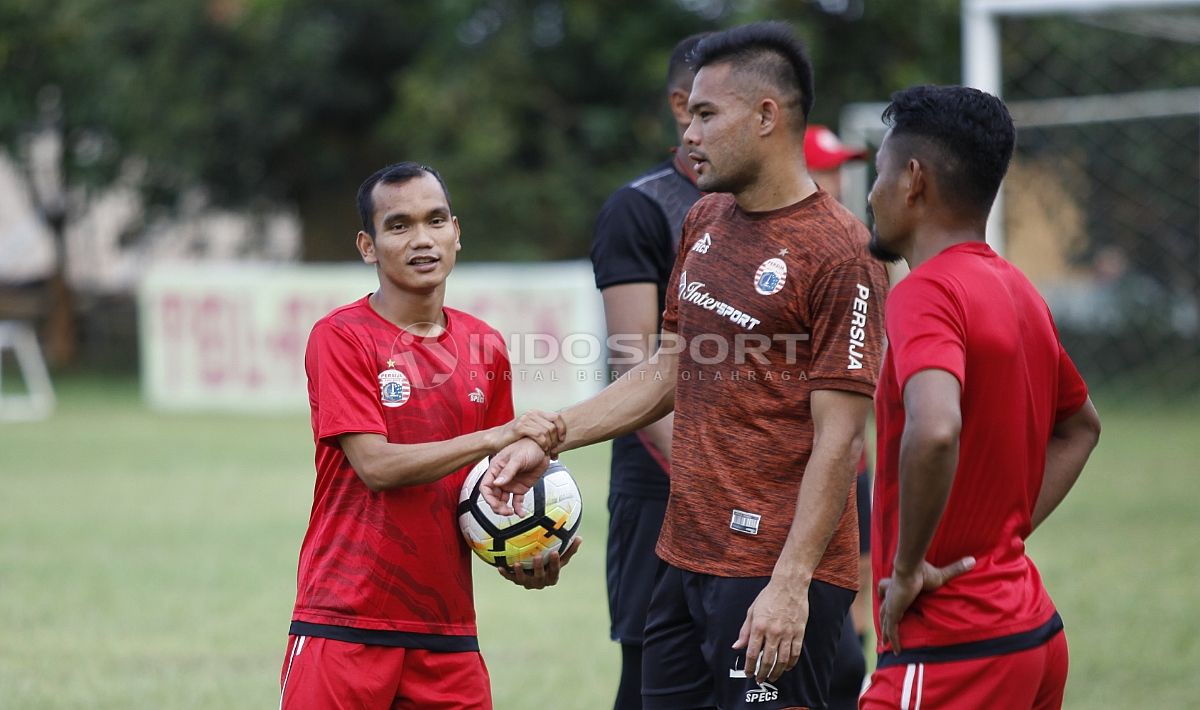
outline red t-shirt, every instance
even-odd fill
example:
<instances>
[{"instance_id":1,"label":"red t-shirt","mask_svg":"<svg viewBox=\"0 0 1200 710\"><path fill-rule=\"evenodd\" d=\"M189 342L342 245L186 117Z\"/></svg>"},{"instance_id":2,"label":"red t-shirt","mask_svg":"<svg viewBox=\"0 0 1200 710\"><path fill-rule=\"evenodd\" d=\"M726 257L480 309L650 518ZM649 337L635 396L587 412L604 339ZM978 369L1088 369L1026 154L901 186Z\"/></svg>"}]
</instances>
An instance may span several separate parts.
<instances>
[{"instance_id":1,"label":"red t-shirt","mask_svg":"<svg viewBox=\"0 0 1200 710\"><path fill-rule=\"evenodd\" d=\"M510 369L501 335L485 323L465 313L445 307L446 331L436 338L416 338L378 315L365 297L328 314L314 326L307 346L306 359L317 474L312 512L299 557L297 599L292 621L384 631L449 635L476 634L469 551L457 527L456 509L459 491L469 466L432 483L378 492L368 490L349 463L336 438L345 433L378 433L401 445L445 440L505 423L513 417Z\"/></svg>"},{"instance_id":2,"label":"red t-shirt","mask_svg":"<svg viewBox=\"0 0 1200 710\"><path fill-rule=\"evenodd\" d=\"M668 292L662 328L686 339L678 361L669 502L657 550L660 558L681 569L725 577L770 576L791 528L801 482L813 448L813 423L809 403L813 390L836 390L871 396L875 388L883 342L882 314L888 279L882 265L867 254L868 231L848 210L822 191L792 205L768 212L745 213L730 194L709 194L694 205L685 222L684 233ZM857 509L852 488L842 506L842 516L813 577L849 589L858 589Z\"/></svg>"},{"instance_id":3,"label":"red t-shirt","mask_svg":"<svg viewBox=\"0 0 1200 710\"><path fill-rule=\"evenodd\" d=\"M951 645L1021 633L1037 627L1054 615L1053 604L1032 561L1026 556L1024 541L1031 530L1031 516L1042 482L1048 441L1056 423L1077 411L1087 398L1086 386L1061 344L1047 305L1022 273L979 241L951 246L923 264L893 288L886 306L887 349L876 396L878 450L871 538L874 583L890 575L896 549L899 514L899 454L905 419L902 392L910 377L923 370L938 369L951 373L960 381L962 422L958 464L948 503L925 559L940 567L969 554L977 559L976 567L936 591L920 595L899 624L905 648Z\"/></svg>"}]
</instances>

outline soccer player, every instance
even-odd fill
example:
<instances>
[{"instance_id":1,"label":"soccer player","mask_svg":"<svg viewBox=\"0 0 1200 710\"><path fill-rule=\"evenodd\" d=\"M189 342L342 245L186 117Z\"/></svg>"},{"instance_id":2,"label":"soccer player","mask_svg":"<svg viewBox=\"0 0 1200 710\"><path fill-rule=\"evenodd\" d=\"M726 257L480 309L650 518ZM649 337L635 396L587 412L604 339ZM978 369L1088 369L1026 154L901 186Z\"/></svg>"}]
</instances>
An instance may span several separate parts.
<instances>
[{"instance_id":1,"label":"soccer player","mask_svg":"<svg viewBox=\"0 0 1200 710\"><path fill-rule=\"evenodd\" d=\"M709 193L690 210L668 292L662 329L677 337L593 398L561 411L567 429L564 450L634 431L675 409L669 501L657 551L662 561L650 604L643 651L643 701L646 708L823 708L834 650L857 585L857 536L853 486L880 358L886 272L867 252L868 231L852 214L815 186L805 168L802 139L813 96L811 66L801 43L783 23L757 23L710 35L697 45L692 65L697 69L688 106L692 119L683 138L701 190ZM498 454L485 478L485 494L500 513L512 510L504 495L528 490L542 463L542 449L523 439Z\"/></svg>"},{"instance_id":2,"label":"soccer player","mask_svg":"<svg viewBox=\"0 0 1200 710\"><path fill-rule=\"evenodd\" d=\"M457 528L456 510L460 487L471 465L523 436L547 452L562 436L559 415L531 411L514 421L509 366L499 334L477 318L443 306L446 279L455 265L461 231L442 179L432 168L402 162L380 170L365 181L357 194L362 226L356 242L364 262L375 266L380 286L375 292L330 313L314 325L305 357L317 469L313 507L299 557L297 595L281 677L281 708L491 708L489 678L477 645L469 551ZM552 585L578 544L527 574L520 566L500 574L531 589Z\"/></svg>"},{"instance_id":3,"label":"soccer player","mask_svg":"<svg viewBox=\"0 0 1200 710\"><path fill-rule=\"evenodd\" d=\"M1061 707L1068 663L1063 624L1032 561L1025 555L1025 540L1057 506L1073 485L1098 440L1100 424L1083 380L1062 346L1048 308L1028 279L984 242L987 217L1014 149L1015 129L1007 109L998 98L971 88L920 86L896 93L883 116L888 129L877 155L878 176L868 199L876 220L871 250L884 260L906 259L913 270L890 294L886 319L888 346L876 398L878 445L872 537L873 571L881 599L875 601L880 661L859 707L869 710L892 708L1041 709Z\"/></svg>"},{"instance_id":4,"label":"soccer player","mask_svg":"<svg viewBox=\"0 0 1200 710\"><path fill-rule=\"evenodd\" d=\"M613 370L623 373L652 354L685 216L701 195L683 146L669 158L610 195L597 217L591 254L597 288L601 290L609 336L620 340L624 353L613 361ZM654 551L666 509L672 421L670 414L638 431L613 440L608 506L607 584L612 637L621 647L622 666L615 704L616 710L641 709L641 669L643 630L658 559ZM686 107L694 75L686 57L705 34L697 34L680 41L671 52L667 73L667 100L677 127L678 147L691 118Z\"/></svg>"}]
</instances>

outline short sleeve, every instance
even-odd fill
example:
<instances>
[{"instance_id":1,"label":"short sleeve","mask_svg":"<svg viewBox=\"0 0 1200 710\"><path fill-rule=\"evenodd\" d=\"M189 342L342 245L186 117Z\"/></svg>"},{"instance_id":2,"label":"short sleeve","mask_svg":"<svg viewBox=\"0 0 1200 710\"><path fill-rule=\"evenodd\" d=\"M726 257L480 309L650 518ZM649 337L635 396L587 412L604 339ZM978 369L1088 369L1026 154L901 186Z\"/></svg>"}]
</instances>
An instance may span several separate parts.
<instances>
[{"instance_id":1,"label":"short sleeve","mask_svg":"<svg viewBox=\"0 0 1200 710\"><path fill-rule=\"evenodd\" d=\"M812 389L835 389L873 395L882 357L884 329L883 310L887 289L886 277L882 266L865 258L853 258L836 265L814 282L807 294L808 301L803 310L809 314L812 357L807 374Z\"/></svg>"},{"instance_id":2,"label":"short sleeve","mask_svg":"<svg viewBox=\"0 0 1200 710\"><path fill-rule=\"evenodd\" d=\"M1068 418L1082 407L1088 396L1088 390L1085 382L1063 346L1059 341L1058 380L1058 399L1056 403L1056 423Z\"/></svg>"},{"instance_id":3,"label":"short sleeve","mask_svg":"<svg viewBox=\"0 0 1200 710\"><path fill-rule=\"evenodd\" d=\"M661 330L666 333L678 333L678 308L679 282L686 259L686 255L696 238L694 234L693 217L695 210L689 212L682 225L682 236L668 283L665 296L665 305L661 323Z\"/></svg>"},{"instance_id":4,"label":"short sleeve","mask_svg":"<svg viewBox=\"0 0 1200 710\"><path fill-rule=\"evenodd\" d=\"M387 435L387 430L380 402L375 365L369 353L358 340L329 322L323 321L315 325L310 335L305 357L311 403L313 410L313 423L317 439L326 439L347 433L376 433Z\"/></svg>"},{"instance_id":5,"label":"short sleeve","mask_svg":"<svg viewBox=\"0 0 1200 710\"><path fill-rule=\"evenodd\" d=\"M602 289L625 283L660 283L671 258L672 240L667 220L661 209L648 197L627 187L616 191L605 203L597 216L591 250L591 258L597 288Z\"/></svg>"},{"instance_id":6,"label":"short sleeve","mask_svg":"<svg viewBox=\"0 0 1200 710\"><path fill-rule=\"evenodd\" d=\"M495 341L499 352L495 355L492 388L488 398L488 409L485 417L484 428L490 428L506 424L514 418L514 408L512 396L512 380L511 365L503 346L503 338L497 332Z\"/></svg>"},{"instance_id":7,"label":"short sleeve","mask_svg":"<svg viewBox=\"0 0 1200 710\"><path fill-rule=\"evenodd\" d=\"M943 284L910 275L893 289L887 305L887 328L888 346L891 350L899 389L903 391L910 377L923 370L938 369L950 372L965 388L966 358L964 316L959 302Z\"/></svg>"}]
</instances>

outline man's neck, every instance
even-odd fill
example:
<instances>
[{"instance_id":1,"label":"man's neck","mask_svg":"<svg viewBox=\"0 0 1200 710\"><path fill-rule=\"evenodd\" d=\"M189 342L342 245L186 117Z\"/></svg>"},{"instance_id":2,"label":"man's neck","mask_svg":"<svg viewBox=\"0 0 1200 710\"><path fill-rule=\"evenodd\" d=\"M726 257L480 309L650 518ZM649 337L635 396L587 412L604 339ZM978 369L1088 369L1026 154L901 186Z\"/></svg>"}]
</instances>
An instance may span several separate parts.
<instances>
[{"instance_id":1,"label":"man's neck","mask_svg":"<svg viewBox=\"0 0 1200 710\"><path fill-rule=\"evenodd\" d=\"M948 248L961 243L985 243L985 233L982 226L970 225L965 225L957 228L944 228L930 229L913 237L911 249L903 255L910 268L914 270L920 265Z\"/></svg>"},{"instance_id":2,"label":"man's neck","mask_svg":"<svg viewBox=\"0 0 1200 710\"><path fill-rule=\"evenodd\" d=\"M798 203L817 192L817 186L808 173L803 160L798 158L785 157L781 156L763 161L758 175L754 183L734 196L741 210L748 212L764 212L782 208Z\"/></svg>"},{"instance_id":3,"label":"man's neck","mask_svg":"<svg viewBox=\"0 0 1200 710\"><path fill-rule=\"evenodd\" d=\"M437 335L446 325L446 319L443 308L445 283L428 293L413 293L383 286L370 296L369 302L372 308L382 317L397 326L417 336Z\"/></svg>"}]
</instances>

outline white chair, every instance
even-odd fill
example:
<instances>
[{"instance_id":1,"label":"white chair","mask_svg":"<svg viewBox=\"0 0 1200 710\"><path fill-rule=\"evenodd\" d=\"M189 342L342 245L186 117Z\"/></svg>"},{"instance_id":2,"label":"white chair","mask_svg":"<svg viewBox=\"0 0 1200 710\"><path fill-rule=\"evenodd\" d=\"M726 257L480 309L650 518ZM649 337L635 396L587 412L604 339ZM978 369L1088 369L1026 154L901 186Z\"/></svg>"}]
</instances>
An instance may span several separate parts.
<instances>
[{"instance_id":1,"label":"white chair","mask_svg":"<svg viewBox=\"0 0 1200 710\"><path fill-rule=\"evenodd\" d=\"M0 321L0 384L2 386L4 355L6 350L12 350L26 390L24 393L8 393L0 386L0 421L32 421L44 419L50 416L55 406L55 396L44 358L33 329L28 322L20 321Z\"/></svg>"}]
</instances>

